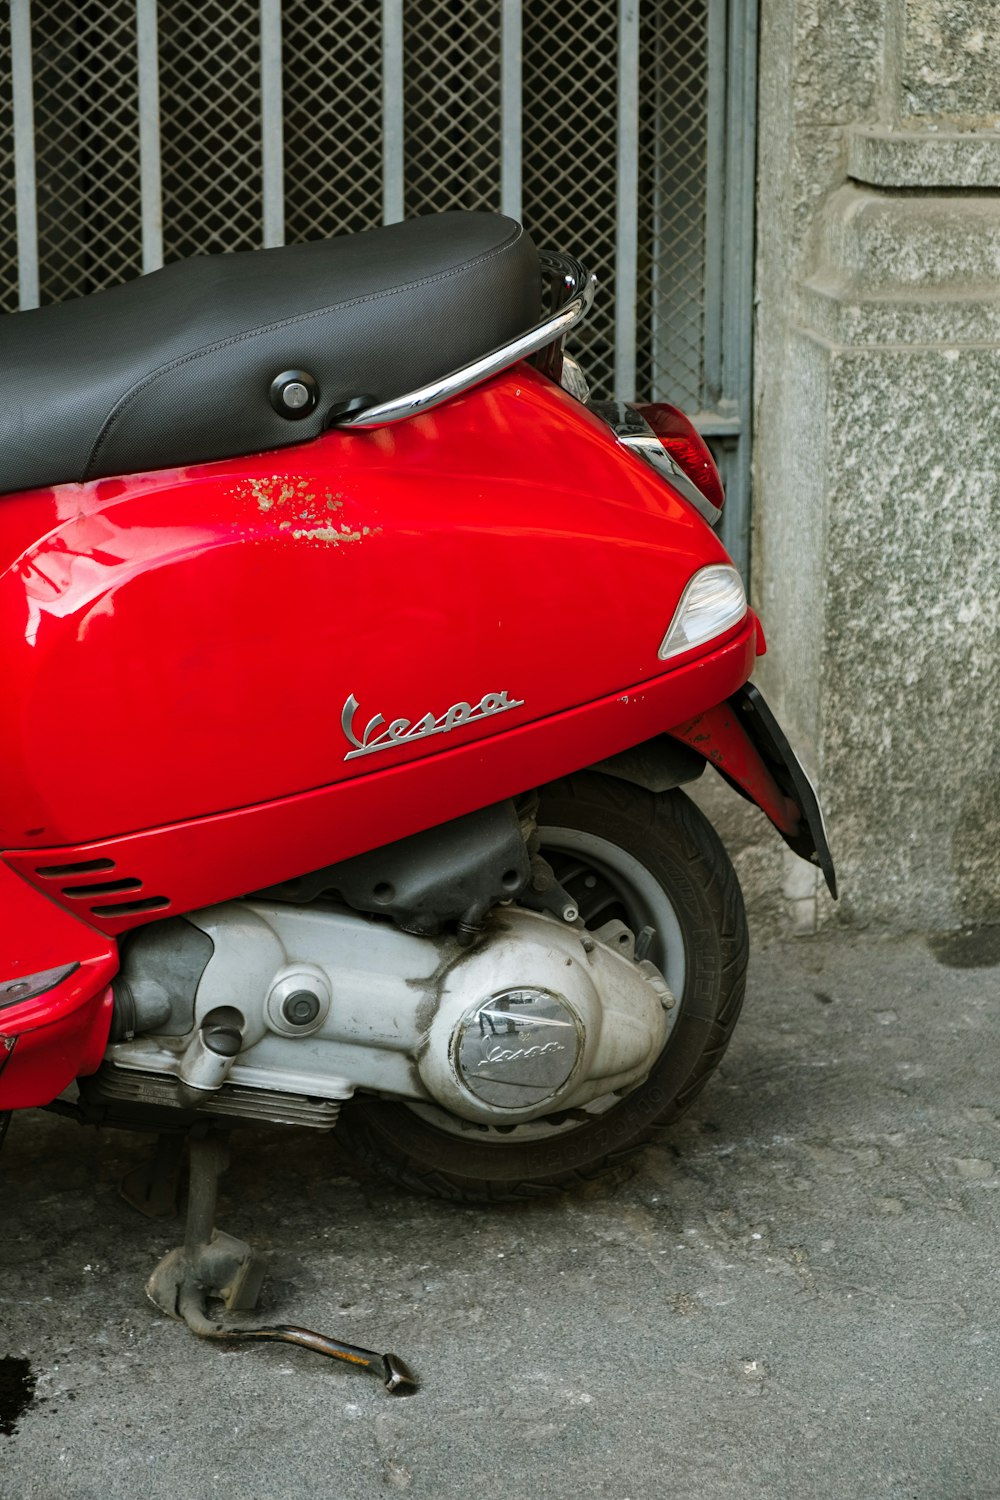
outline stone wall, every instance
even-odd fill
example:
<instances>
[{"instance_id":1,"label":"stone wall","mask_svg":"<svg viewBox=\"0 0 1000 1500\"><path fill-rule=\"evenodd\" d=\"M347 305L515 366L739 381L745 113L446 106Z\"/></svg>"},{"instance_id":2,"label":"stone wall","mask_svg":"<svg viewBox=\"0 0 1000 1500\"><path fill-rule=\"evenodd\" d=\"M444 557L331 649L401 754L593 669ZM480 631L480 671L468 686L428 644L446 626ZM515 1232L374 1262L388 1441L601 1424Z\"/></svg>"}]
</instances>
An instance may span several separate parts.
<instances>
[{"instance_id":1,"label":"stone wall","mask_svg":"<svg viewBox=\"0 0 1000 1500\"><path fill-rule=\"evenodd\" d=\"M934 931L1000 919L1000 28L994 0L761 0L753 589L771 647L758 675L818 780L843 887L839 909L798 876L788 888L799 927L832 920Z\"/></svg>"}]
</instances>

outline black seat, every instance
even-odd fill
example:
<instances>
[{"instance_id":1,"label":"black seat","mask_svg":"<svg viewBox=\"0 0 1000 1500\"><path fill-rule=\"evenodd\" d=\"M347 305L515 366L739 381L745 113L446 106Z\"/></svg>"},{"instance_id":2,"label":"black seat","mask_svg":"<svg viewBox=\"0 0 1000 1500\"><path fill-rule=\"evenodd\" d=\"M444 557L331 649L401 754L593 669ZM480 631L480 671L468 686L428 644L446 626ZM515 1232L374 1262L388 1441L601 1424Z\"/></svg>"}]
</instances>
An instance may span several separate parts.
<instances>
[{"instance_id":1,"label":"black seat","mask_svg":"<svg viewBox=\"0 0 1000 1500\"><path fill-rule=\"evenodd\" d=\"M450 213L420 218L359 234L276 249L199 257L175 264L124 285L67 303L0 318L0 493L234 456L303 441L320 434L333 412L358 395L382 401L405 393L481 355L533 325L540 317L541 281L536 252L524 230L508 218L481 213ZM318 403L297 421L273 408L269 391L276 376L291 369L308 372L318 385Z\"/></svg>"}]
</instances>

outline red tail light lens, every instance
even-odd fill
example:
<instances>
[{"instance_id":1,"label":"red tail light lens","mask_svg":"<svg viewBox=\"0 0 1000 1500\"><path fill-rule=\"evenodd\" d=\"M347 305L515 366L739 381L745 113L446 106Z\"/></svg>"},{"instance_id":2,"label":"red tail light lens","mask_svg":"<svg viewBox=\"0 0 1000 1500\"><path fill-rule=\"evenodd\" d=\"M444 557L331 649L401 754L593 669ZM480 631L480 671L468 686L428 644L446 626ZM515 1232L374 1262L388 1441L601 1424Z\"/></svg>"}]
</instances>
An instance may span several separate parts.
<instances>
[{"instance_id":1,"label":"red tail light lens","mask_svg":"<svg viewBox=\"0 0 1000 1500\"><path fill-rule=\"evenodd\" d=\"M714 508L721 511L724 505L725 493L718 470L704 439L686 415L674 406L664 403L652 403L635 407L656 435L663 447Z\"/></svg>"}]
</instances>

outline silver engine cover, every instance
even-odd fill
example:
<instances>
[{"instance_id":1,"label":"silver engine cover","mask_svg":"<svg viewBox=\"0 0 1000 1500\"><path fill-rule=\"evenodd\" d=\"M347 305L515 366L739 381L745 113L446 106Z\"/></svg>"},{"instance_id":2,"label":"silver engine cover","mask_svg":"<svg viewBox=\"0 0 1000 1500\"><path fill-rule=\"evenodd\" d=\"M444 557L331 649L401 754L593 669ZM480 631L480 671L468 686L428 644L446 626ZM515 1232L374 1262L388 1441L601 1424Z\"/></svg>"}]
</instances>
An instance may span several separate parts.
<instances>
[{"instance_id":1,"label":"silver engine cover","mask_svg":"<svg viewBox=\"0 0 1000 1500\"><path fill-rule=\"evenodd\" d=\"M109 1048L111 1068L177 1084L188 1108L197 1101L223 1114L228 1092L292 1095L316 1101L344 1100L357 1090L438 1105L464 1118L493 1124L528 1120L634 1087L647 1076L677 1015L672 996L655 966L631 958L631 938L619 924L609 943L547 915L506 907L475 947L462 949L454 939L417 937L342 909L258 901L230 903L188 917L211 938L215 949L196 991L194 1028L185 1036L145 1035ZM221 1018L240 1033L239 1049L227 1057L211 1050L211 1031Z\"/></svg>"}]
</instances>

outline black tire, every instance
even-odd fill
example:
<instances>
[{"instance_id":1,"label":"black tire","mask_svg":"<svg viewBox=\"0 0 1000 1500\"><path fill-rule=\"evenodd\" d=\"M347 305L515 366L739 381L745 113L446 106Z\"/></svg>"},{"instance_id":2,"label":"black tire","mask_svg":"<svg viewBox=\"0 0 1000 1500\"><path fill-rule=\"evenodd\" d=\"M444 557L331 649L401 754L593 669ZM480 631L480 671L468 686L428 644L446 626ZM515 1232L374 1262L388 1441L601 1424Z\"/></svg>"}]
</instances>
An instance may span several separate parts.
<instances>
[{"instance_id":1,"label":"black tire","mask_svg":"<svg viewBox=\"0 0 1000 1500\"><path fill-rule=\"evenodd\" d=\"M518 1139L517 1127L507 1134L439 1129L422 1113L406 1104L359 1096L344 1107L337 1139L359 1162L413 1191L458 1202L523 1200L573 1188L600 1176L617 1173L657 1131L672 1124L692 1103L723 1056L742 1004L748 951L745 911L738 880L717 834L698 808L678 789L659 794L592 772L583 772L547 786L541 792L538 828L575 830L623 850L651 876L674 910L684 948L684 976L679 1015L646 1082L591 1121L541 1139ZM611 909L606 891L598 925L612 915L622 915L636 931L644 913L630 912L627 888L620 913ZM669 957L660 944L649 955L666 971ZM558 852L551 853L543 846L562 880Z\"/></svg>"}]
</instances>

